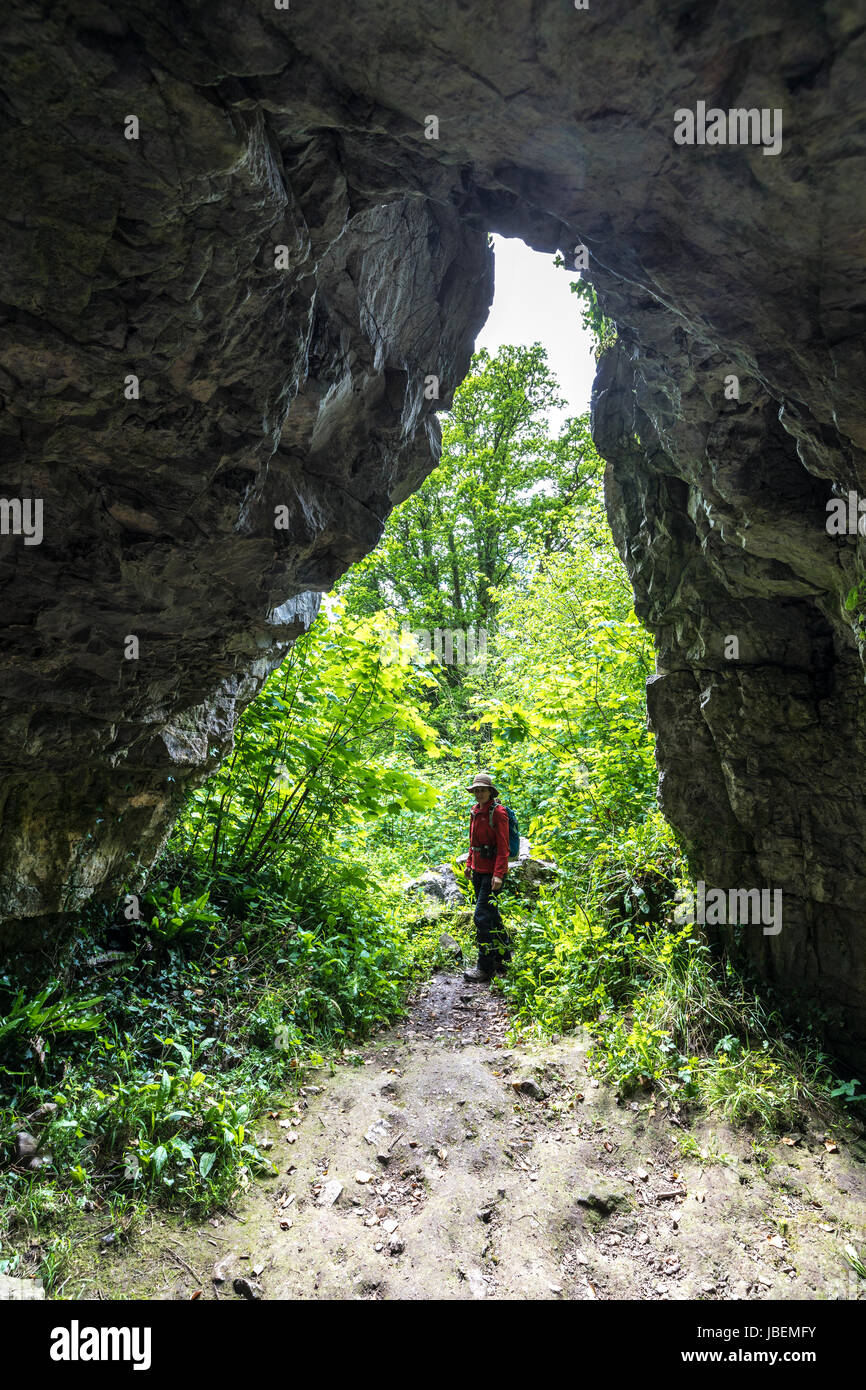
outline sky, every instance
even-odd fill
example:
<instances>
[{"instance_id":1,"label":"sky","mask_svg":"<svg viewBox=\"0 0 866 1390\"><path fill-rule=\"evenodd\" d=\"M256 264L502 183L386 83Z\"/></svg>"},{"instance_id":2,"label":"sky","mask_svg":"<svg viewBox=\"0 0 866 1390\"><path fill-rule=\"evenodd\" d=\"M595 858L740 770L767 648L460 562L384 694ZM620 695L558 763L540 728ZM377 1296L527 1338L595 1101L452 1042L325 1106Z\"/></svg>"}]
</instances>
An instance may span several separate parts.
<instances>
[{"instance_id":1,"label":"sky","mask_svg":"<svg viewBox=\"0 0 866 1390\"><path fill-rule=\"evenodd\" d=\"M484 347L493 355L502 344L530 345L539 340L547 351L548 361L569 404L563 411L551 411L549 416L551 431L555 432L567 416L588 412L591 388L596 367L590 334L582 328L580 317L581 302L570 292L569 285L576 273L554 267L553 256L532 251L520 239L507 239L494 234L495 274L495 292L490 314L476 341L476 349ZM329 613L333 600L325 594L322 607Z\"/></svg>"},{"instance_id":2,"label":"sky","mask_svg":"<svg viewBox=\"0 0 866 1390\"><path fill-rule=\"evenodd\" d=\"M570 292L569 285L577 273L554 267L553 256L532 251L522 241L494 235L495 293L489 317L476 342L476 350L484 346L493 355L502 344L530 345L539 340L547 351L548 362L569 404L566 410L550 414L551 429L556 429L566 416L584 414L588 409L595 364L590 334L582 328L580 317L582 302Z\"/></svg>"}]
</instances>

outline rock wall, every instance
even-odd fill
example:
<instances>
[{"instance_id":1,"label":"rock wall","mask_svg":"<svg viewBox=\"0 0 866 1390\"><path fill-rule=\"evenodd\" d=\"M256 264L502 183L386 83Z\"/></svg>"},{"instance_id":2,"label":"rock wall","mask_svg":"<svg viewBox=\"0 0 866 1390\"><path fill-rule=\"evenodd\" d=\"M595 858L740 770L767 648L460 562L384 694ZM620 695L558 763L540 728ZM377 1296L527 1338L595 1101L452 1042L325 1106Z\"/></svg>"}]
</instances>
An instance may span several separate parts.
<instances>
[{"instance_id":1,"label":"rock wall","mask_svg":"<svg viewBox=\"0 0 866 1390\"><path fill-rule=\"evenodd\" d=\"M0 535L3 598L0 914L17 923L68 910L159 848L184 780L202 777L229 745L234 720L338 575L376 542L387 514L436 464L436 415L460 379L492 292L487 230L521 236L542 252L588 247L590 276L621 336L598 378L593 427L607 460L609 515L660 658L650 692L665 810L692 845L702 877L719 888L769 886L784 891L783 931L747 941L763 970L843 1011L837 1034L858 1063L866 1062L866 958L861 923L863 666L857 609L843 606L861 574L860 537L826 533L827 498L864 486L865 26L856 3L612 0L580 10L566 0L370 0L231 6L222 2L84 4L70 8L18 3L3 16L1 215L5 222L0 356L2 496L44 499L42 544ZM761 108L782 125L777 154L753 144L677 144L675 112ZM122 655L130 633L141 638L137 662ZM127 376L138 376L139 399L125 398ZM441 382L438 403L424 394L431 375Z\"/></svg>"}]
</instances>

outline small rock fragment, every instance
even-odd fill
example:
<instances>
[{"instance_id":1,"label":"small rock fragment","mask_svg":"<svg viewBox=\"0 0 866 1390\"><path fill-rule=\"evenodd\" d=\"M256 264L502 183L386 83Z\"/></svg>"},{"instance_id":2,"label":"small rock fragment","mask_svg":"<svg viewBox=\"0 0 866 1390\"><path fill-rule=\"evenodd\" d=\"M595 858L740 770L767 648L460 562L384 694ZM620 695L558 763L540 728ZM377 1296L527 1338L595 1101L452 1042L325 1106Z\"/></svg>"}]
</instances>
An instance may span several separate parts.
<instances>
[{"instance_id":1,"label":"small rock fragment","mask_svg":"<svg viewBox=\"0 0 866 1390\"><path fill-rule=\"evenodd\" d=\"M58 1107L56 1103L52 1102L45 1102L39 1106L28 1118L31 1123L39 1123L45 1121L57 1111Z\"/></svg>"},{"instance_id":2,"label":"small rock fragment","mask_svg":"<svg viewBox=\"0 0 866 1390\"><path fill-rule=\"evenodd\" d=\"M456 961L462 962L463 956L462 949L457 941L448 933L443 931L440 935L439 940L439 947L447 954L453 956Z\"/></svg>"},{"instance_id":3,"label":"small rock fragment","mask_svg":"<svg viewBox=\"0 0 866 1390\"><path fill-rule=\"evenodd\" d=\"M240 1296L250 1301L260 1300L262 1296L261 1289L244 1278L235 1278L233 1282L233 1290Z\"/></svg>"},{"instance_id":4,"label":"small rock fragment","mask_svg":"<svg viewBox=\"0 0 866 1390\"><path fill-rule=\"evenodd\" d=\"M539 1084L533 1078L525 1078L511 1083L515 1090L532 1098L539 1101L545 1099L545 1093Z\"/></svg>"},{"instance_id":5,"label":"small rock fragment","mask_svg":"<svg viewBox=\"0 0 866 1390\"><path fill-rule=\"evenodd\" d=\"M336 1203L343 1191L343 1184L335 1179L324 1184L317 1198L318 1205L323 1206L331 1206Z\"/></svg>"},{"instance_id":6,"label":"small rock fragment","mask_svg":"<svg viewBox=\"0 0 866 1390\"><path fill-rule=\"evenodd\" d=\"M384 1119L380 1118L369 1127L364 1136L365 1141L372 1145L377 1145L384 1149L383 1141L389 1136L389 1127Z\"/></svg>"}]
</instances>

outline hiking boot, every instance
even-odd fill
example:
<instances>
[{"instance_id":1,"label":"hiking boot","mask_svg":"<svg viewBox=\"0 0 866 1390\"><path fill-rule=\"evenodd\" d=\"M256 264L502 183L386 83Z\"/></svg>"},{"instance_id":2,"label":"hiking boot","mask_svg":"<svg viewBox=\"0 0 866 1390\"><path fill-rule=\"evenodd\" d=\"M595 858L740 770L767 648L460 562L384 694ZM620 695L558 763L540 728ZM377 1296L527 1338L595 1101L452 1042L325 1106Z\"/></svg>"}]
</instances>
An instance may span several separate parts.
<instances>
[{"instance_id":1,"label":"hiking boot","mask_svg":"<svg viewBox=\"0 0 866 1390\"><path fill-rule=\"evenodd\" d=\"M480 983L489 982L491 978L490 973L482 969L477 965L468 969L463 972L463 979L471 983Z\"/></svg>"},{"instance_id":2,"label":"hiking boot","mask_svg":"<svg viewBox=\"0 0 866 1390\"><path fill-rule=\"evenodd\" d=\"M508 973L508 968L507 963L500 962L492 969L492 975L497 976L506 977Z\"/></svg>"}]
</instances>

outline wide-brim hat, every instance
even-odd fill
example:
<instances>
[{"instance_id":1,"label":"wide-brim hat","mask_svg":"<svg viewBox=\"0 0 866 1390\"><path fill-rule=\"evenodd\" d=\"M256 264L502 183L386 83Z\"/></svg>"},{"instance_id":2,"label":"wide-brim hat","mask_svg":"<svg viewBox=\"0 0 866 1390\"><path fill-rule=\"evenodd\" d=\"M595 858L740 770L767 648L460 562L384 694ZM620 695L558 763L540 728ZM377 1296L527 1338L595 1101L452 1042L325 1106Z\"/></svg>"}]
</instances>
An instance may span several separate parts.
<instances>
[{"instance_id":1,"label":"wide-brim hat","mask_svg":"<svg viewBox=\"0 0 866 1390\"><path fill-rule=\"evenodd\" d=\"M476 775L473 781L467 789L472 791L476 788L489 788L494 795L498 795L498 790L494 784L492 778L489 774L483 772Z\"/></svg>"}]
</instances>

